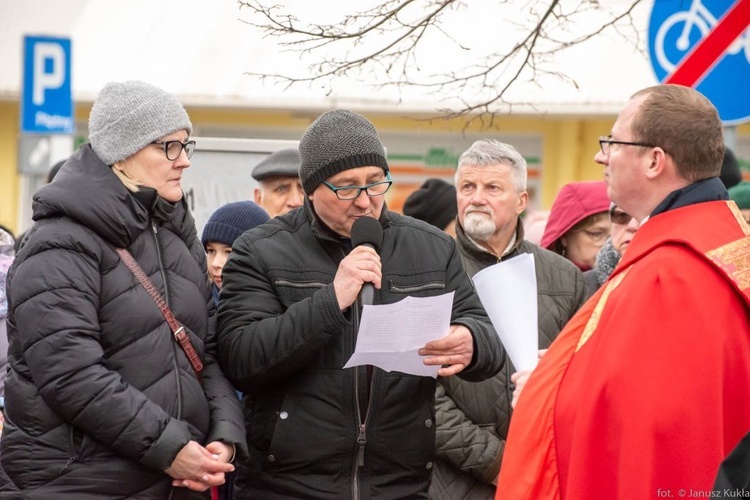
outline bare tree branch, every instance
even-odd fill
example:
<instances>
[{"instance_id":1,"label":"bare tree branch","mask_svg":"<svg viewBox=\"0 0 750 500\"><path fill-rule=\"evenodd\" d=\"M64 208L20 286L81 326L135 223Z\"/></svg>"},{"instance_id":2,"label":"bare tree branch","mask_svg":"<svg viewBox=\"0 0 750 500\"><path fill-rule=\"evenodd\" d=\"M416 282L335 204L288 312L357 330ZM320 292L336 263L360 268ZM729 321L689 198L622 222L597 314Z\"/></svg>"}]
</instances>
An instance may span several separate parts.
<instances>
[{"instance_id":1,"label":"bare tree branch","mask_svg":"<svg viewBox=\"0 0 750 500\"><path fill-rule=\"evenodd\" d=\"M282 83L288 87L303 84L324 84L329 95L341 79L364 82L378 89L394 88L400 90L421 89L442 101L454 103L438 111L446 117L470 116L483 126L491 126L497 113L525 103L507 99L510 89L522 84L539 84L544 78L556 78L576 87L575 81L554 67L552 60L563 51L611 32L636 47L640 42L633 18L633 10L643 0L629 0L625 3L594 0L529 0L525 5L511 0L496 0L492 6L506 9L509 15L497 22L497 30L511 30L518 34L517 41L507 47L473 46L465 44L466 33L457 33L449 21L472 6L460 0L384 0L367 10L342 14L337 22L319 24L304 22L284 7L262 0L239 0L240 9L250 15L242 21L262 31L264 37L273 37L280 47L310 61L305 74L249 72L257 78ZM474 56L471 63L439 70L430 69L424 58L435 45ZM480 47L487 55L476 56ZM612 5L619 5L619 11L613 9ZM590 18L599 19L593 25Z\"/></svg>"}]
</instances>

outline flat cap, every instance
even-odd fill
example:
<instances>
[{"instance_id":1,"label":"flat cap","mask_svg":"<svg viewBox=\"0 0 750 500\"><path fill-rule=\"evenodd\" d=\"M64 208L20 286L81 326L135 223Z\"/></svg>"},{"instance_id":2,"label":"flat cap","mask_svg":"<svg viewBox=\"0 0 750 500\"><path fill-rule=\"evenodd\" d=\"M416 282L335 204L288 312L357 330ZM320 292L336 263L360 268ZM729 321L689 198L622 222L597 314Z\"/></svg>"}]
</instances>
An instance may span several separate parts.
<instances>
[{"instance_id":1,"label":"flat cap","mask_svg":"<svg viewBox=\"0 0 750 500\"><path fill-rule=\"evenodd\" d=\"M276 151L263 160L254 167L251 174L254 179L259 181L269 177L276 176L299 177L300 155L298 148L290 148Z\"/></svg>"}]
</instances>

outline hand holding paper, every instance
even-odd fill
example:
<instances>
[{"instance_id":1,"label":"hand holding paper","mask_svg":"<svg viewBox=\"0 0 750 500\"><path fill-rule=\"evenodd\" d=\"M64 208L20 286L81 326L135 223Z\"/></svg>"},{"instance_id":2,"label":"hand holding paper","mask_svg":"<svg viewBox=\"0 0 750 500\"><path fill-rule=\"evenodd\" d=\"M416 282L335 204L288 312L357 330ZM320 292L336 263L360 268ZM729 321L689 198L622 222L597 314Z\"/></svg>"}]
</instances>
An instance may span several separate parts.
<instances>
[{"instance_id":1,"label":"hand holding paper","mask_svg":"<svg viewBox=\"0 0 750 500\"><path fill-rule=\"evenodd\" d=\"M449 334L445 338L427 343L424 348L418 351L419 356L430 356L423 360L426 365L431 365L442 366L438 372L438 376L449 376L460 372L470 364L473 356L473 339L470 331L463 325L456 324L450 326Z\"/></svg>"},{"instance_id":2,"label":"hand holding paper","mask_svg":"<svg viewBox=\"0 0 750 500\"><path fill-rule=\"evenodd\" d=\"M376 366L387 371L396 371L417 375L436 377L445 358L435 358L434 364L427 365L419 352L428 344L432 344L431 352L454 355L453 363L460 363L465 357L466 348L463 334L457 334L454 338L439 340L452 332L450 321L454 292L434 297L408 297L394 304L364 306L355 351L343 368L368 364Z\"/></svg>"}]
</instances>

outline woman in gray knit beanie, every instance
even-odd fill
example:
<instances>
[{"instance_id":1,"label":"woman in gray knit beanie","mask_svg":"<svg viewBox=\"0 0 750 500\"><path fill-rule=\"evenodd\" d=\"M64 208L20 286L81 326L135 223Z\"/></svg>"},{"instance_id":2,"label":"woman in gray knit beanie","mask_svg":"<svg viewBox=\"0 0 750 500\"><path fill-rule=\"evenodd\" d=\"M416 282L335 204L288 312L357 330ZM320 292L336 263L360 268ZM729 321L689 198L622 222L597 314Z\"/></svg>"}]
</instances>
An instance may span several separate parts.
<instances>
[{"instance_id":1,"label":"woman in gray knit beanie","mask_svg":"<svg viewBox=\"0 0 750 500\"><path fill-rule=\"evenodd\" d=\"M94 102L89 121L90 144L84 144L69 158L52 183L45 185L34 196L32 226L16 259L8 286L9 306L8 314L9 366L6 382L7 419L0 444L4 486L34 498L64 498L73 492L85 498L204 498L211 487L223 484L235 452L244 456L245 443L242 412L233 390L216 361L213 319L215 310L208 281L205 254L181 188L182 172L190 166L192 125L182 104L164 90L143 82L107 83ZM189 342L177 343L162 306L165 301ZM133 259L141 271L124 262ZM147 277L146 283L136 278L139 272Z\"/></svg>"},{"instance_id":2,"label":"woman in gray knit beanie","mask_svg":"<svg viewBox=\"0 0 750 500\"><path fill-rule=\"evenodd\" d=\"M101 91L92 108L89 120L89 137L92 149L103 162L112 166L116 174L130 190L136 191L140 184L156 189L161 197L172 202L177 202L183 197L180 182L183 169L190 166L189 160L196 142L187 140L192 132L192 125L184 108L173 95L147 83L135 81L121 83L108 83ZM159 149L163 151L162 155L157 154Z\"/></svg>"}]
</instances>

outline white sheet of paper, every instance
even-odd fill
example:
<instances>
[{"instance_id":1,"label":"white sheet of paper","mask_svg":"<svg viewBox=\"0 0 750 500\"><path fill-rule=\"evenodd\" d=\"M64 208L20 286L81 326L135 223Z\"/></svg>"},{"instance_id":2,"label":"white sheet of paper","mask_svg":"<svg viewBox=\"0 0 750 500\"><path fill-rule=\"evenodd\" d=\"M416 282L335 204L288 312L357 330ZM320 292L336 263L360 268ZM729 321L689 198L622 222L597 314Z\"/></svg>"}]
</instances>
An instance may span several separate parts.
<instances>
[{"instance_id":1,"label":"white sheet of paper","mask_svg":"<svg viewBox=\"0 0 750 500\"><path fill-rule=\"evenodd\" d=\"M504 346L516 370L531 370L538 364L538 310L535 265L533 255L525 253L483 269L474 275L473 279L478 295Z\"/></svg>"},{"instance_id":2,"label":"white sheet of paper","mask_svg":"<svg viewBox=\"0 0 750 500\"><path fill-rule=\"evenodd\" d=\"M453 303L454 292L432 297L407 297L398 302L384 305L364 305L355 351L343 368L348 368L361 365L373 365L387 371L395 371L415 375L436 377L440 366L428 366L423 363L424 357L417 353L428 342L442 338L448 334Z\"/></svg>"}]
</instances>

